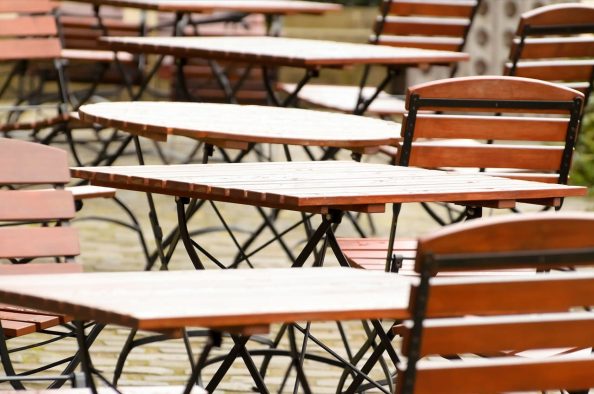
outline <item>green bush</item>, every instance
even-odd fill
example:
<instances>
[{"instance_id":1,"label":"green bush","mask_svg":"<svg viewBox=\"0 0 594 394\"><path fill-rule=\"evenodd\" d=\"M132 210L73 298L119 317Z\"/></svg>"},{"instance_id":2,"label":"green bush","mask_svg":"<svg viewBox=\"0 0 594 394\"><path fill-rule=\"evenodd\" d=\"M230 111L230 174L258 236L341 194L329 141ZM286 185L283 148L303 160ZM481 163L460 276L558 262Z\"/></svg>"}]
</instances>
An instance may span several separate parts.
<instances>
[{"instance_id":1,"label":"green bush","mask_svg":"<svg viewBox=\"0 0 594 394\"><path fill-rule=\"evenodd\" d=\"M594 191L594 103L591 103L586 110L586 114L584 117L580 135L577 143L571 175L571 184L589 186L591 195Z\"/></svg>"}]
</instances>

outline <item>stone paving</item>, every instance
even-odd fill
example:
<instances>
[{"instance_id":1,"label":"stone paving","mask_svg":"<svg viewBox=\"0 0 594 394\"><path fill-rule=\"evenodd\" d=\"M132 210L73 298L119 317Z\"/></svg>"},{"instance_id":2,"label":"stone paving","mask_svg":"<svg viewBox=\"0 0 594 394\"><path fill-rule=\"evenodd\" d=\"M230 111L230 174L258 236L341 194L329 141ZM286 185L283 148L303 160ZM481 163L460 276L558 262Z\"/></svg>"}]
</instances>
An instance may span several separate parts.
<instances>
[{"instance_id":1,"label":"stone paving","mask_svg":"<svg viewBox=\"0 0 594 394\"><path fill-rule=\"evenodd\" d=\"M84 265L86 271L141 271L145 264L136 234L126 229L107 222L82 219L89 216L108 216L125 220L121 210L110 200L94 200L86 202L74 225L80 230L82 254L79 259ZM120 385L139 385L182 384L191 369L182 340L177 339L144 346L134 350L127 361ZM101 334L92 348L92 355L95 365L109 377L113 375L114 365L129 330L117 327L108 327ZM75 343L49 344L46 348L31 350L16 354L14 358L20 371L29 369L41 362L46 362L72 353L75 349ZM307 361L306 366L307 375L314 393L336 393L336 383L342 371L337 368ZM408 204L403 209L399 230L403 235L418 235L437 227L416 204ZM245 239L246 232L260 223L256 211L251 207L228 204L220 206L223 216L237 228L245 231L238 233L238 237ZM223 393L252 392L251 379L242 362L237 361L217 391ZM232 261L236 252L225 233L218 231L201 235L196 239L225 261ZM144 194L121 191L117 194L137 214L152 250L152 236L146 214L148 210ZM314 324L313 334L344 356L345 352L335 323ZM288 265L287 258L278 246L273 245L253 258L255 267L282 267ZM166 233L176 222L173 197L155 196L162 226ZM273 389L278 389L287 370L288 358L278 357L273 360L266 379ZM200 211L191 222L193 228L217 227L218 222L211 208ZM357 349L364 339L364 332L359 322L351 322L346 325L347 335L353 349ZM181 245L176 250L169 269L193 269ZM586 199L567 200L565 210L594 210L594 201ZM390 214L374 214L373 218L379 235L387 234ZM302 246L303 232L300 228L287 237L288 244L297 252ZM300 217L294 213L283 213L278 222L280 226L287 226ZM345 222L339 229L339 235L356 236L353 227ZM34 335L9 341L12 347L28 343L37 339ZM192 338L191 343L195 356L202 350L203 338ZM187 141L177 140L177 144L169 144L170 149L185 149ZM125 157L116 164L136 164L133 155ZM223 354L231 347L228 338L220 349L213 354ZM283 392L293 392L293 372ZM205 379L214 372L212 367L205 370ZM155 155L149 155L149 161L157 163ZM368 228L366 217L360 221ZM332 258L328 257L326 264L333 264ZM310 346L311 350L319 355L320 351ZM378 377L381 371L376 370L373 375ZM256 348L258 344L249 344L251 349ZM272 327L272 333L276 333L277 327ZM257 363L263 358L255 357Z\"/></svg>"}]
</instances>

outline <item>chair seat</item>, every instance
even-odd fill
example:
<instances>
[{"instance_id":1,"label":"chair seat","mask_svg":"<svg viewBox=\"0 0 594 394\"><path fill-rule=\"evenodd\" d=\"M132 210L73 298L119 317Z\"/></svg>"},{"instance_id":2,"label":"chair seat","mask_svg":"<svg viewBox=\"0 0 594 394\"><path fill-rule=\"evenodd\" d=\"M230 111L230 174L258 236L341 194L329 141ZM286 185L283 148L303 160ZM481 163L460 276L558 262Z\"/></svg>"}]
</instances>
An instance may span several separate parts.
<instances>
[{"instance_id":1,"label":"chair seat","mask_svg":"<svg viewBox=\"0 0 594 394\"><path fill-rule=\"evenodd\" d=\"M339 238L337 241L344 255L351 266L360 269L380 271L385 271L385 265L389 239L387 238ZM402 275L416 275L414 265L416 257L417 240L412 238L395 239L393 254L403 257L404 259L398 273ZM441 273L437 276L474 276L478 275L485 276L492 276L524 275L529 272L533 272L533 270L521 269L508 269L504 271L493 270L477 271L463 271L447 273Z\"/></svg>"},{"instance_id":2,"label":"chair seat","mask_svg":"<svg viewBox=\"0 0 594 394\"><path fill-rule=\"evenodd\" d=\"M76 186L64 188L71 192L75 200L81 200L95 198L111 198L115 197L116 189L108 187L95 186L89 185L82 185L80 186Z\"/></svg>"},{"instance_id":3,"label":"chair seat","mask_svg":"<svg viewBox=\"0 0 594 394\"><path fill-rule=\"evenodd\" d=\"M355 86L312 85L306 85L298 94L299 99L310 104L321 107L349 113L353 112L357 103L359 92L359 87ZM366 113L381 116L399 116L406 112L404 106L404 101L400 98L381 92L368 109ZM289 93L293 92L296 86L295 84L278 84L279 88L283 91ZM375 88L368 87L363 90L364 97L369 97L375 92Z\"/></svg>"},{"instance_id":4,"label":"chair seat","mask_svg":"<svg viewBox=\"0 0 594 394\"><path fill-rule=\"evenodd\" d=\"M9 338L16 337L36 332L62 324L71 320L68 316L27 308L20 307L7 304L0 304L0 319L4 333ZM79 273L83 271L82 265L74 263L54 264L32 263L22 264L0 265L0 275L21 275L63 273Z\"/></svg>"},{"instance_id":5,"label":"chair seat","mask_svg":"<svg viewBox=\"0 0 594 394\"><path fill-rule=\"evenodd\" d=\"M107 50L97 50L75 49L61 49L61 56L63 59L89 62L110 62L115 61L116 55L119 62L126 63L134 63L134 57L132 54L125 52L115 52Z\"/></svg>"}]
</instances>

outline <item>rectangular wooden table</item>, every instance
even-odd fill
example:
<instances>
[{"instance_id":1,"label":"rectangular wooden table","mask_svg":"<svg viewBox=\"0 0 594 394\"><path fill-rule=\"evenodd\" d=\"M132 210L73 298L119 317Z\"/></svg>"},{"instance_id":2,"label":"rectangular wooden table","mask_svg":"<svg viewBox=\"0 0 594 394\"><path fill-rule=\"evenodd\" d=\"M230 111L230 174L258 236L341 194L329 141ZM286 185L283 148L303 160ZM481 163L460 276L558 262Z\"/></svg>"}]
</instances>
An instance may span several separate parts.
<instances>
[{"instance_id":1,"label":"rectangular wooden table","mask_svg":"<svg viewBox=\"0 0 594 394\"><path fill-rule=\"evenodd\" d=\"M250 335L267 330L270 323L289 323L306 320L312 321L392 318L402 319L407 317L408 297L412 280L395 274L342 268L220 270L99 273L47 275L35 275L0 277L0 302L57 312L73 316L77 325L83 370L91 382L93 367L84 344L83 322L88 320L168 333L175 335L186 326L202 326L231 333L235 344L227 358L232 362L239 354L243 358L260 392L268 393L262 378L244 346ZM189 393L194 387L200 365L198 360L184 392ZM218 381L214 377L206 388L208 392L214 392ZM224 375L228 368L216 373Z\"/></svg>"},{"instance_id":2,"label":"rectangular wooden table","mask_svg":"<svg viewBox=\"0 0 594 394\"><path fill-rule=\"evenodd\" d=\"M458 52L421 49L317 40L276 37L104 37L100 40L109 48L115 51L123 51L141 54L170 55L182 60L193 57L213 60L240 61L262 68L263 77L270 99L279 106L287 106L292 103L300 89L319 73L320 68L342 68L355 65L377 65L387 67L386 76L378 85L378 91L382 91L402 67L436 64L446 64L469 60L468 54ZM276 96L269 77L270 68L279 66L296 67L305 69L305 74L294 90L285 100L281 101ZM227 98L231 103L235 102L234 96L229 94L235 89L228 89ZM228 79L220 82L230 87ZM369 102L376 98L373 94Z\"/></svg>"},{"instance_id":3,"label":"rectangular wooden table","mask_svg":"<svg viewBox=\"0 0 594 394\"><path fill-rule=\"evenodd\" d=\"M488 176L480 173L466 174L378 164L372 164L343 161L321 162L256 163L189 165L72 168L72 176L85 179L96 185L182 197L235 203L323 214L323 221L293 265L301 266L309 256L320 239L326 234L330 245L342 265L349 266L336 243L331 224L341 221L342 211L383 212L387 203L430 202L450 202L501 208L513 208L517 202L534 202L558 205L563 197L586 195L586 188L580 187L518 180ZM186 223L180 223L182 230Z\"/></svg>"}]
</instances>

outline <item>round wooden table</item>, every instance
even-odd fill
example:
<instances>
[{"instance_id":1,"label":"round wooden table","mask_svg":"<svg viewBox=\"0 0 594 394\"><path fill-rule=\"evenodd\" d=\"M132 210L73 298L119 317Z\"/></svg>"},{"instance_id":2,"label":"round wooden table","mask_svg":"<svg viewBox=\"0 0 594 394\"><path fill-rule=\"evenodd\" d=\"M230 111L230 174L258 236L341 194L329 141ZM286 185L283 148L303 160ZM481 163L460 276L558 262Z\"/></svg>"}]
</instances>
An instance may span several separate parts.
<instances>
[{"instance_id":1,"label":"round wooden table","mask_svg":"<svg viewBox=\"0 0 594 394\"><path fill-rule=\"evenodd\" d=\"M362 153L372 153L383 145L394 145L400 137L400 124L394 122L358 116L301 109L260 106L247 106L228 104L173 102L109 102L82 106L79 110L81 120L100 124L106 127L113 127L158 141L166 141L169 135L184 136L224 148L248 149L250 144L264 143L342 148Z\"/></svg>"}]
</instances>

